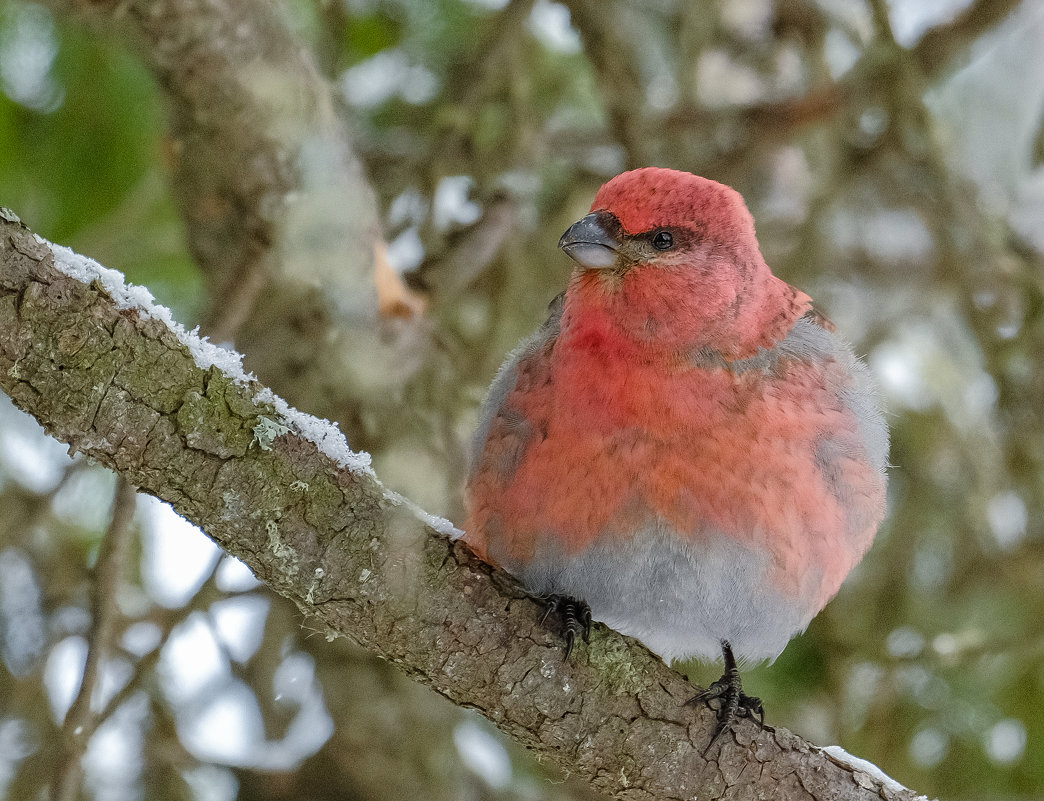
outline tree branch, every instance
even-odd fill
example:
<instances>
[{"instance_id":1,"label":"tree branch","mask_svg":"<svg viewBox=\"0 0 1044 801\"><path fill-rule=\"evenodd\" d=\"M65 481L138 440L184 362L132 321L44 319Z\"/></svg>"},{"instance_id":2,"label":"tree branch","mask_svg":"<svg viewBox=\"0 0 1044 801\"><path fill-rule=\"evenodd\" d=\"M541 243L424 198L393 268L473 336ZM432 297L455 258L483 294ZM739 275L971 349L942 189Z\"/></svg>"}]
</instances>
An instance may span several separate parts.
<instances>
[{"instance_id":1,"label":"tree branch","mask_svg":"<svg viewBox=\"0 0 1044 801\"><path fill-rule=\"evenodd\" d=\"M706 172L721 173L728 166L749 157L750 147L764 148L767 142L781 141L799 129L836 117L868 103L877 93L895 93L894 82L910 72L901 67L904 59L917 66L923 80L936 80L955 68L955 63L981 35L1005 20L1020 6L1020 0L979 0L958 14L953 21L931 28L908 53L896 43L892 35L887 6L884 2L870 2L870 10L880 35L841 78L813 86L806 95L719 109L703 108L688 101L660 123L678 137L690 130L708 130L728 120L743 134L739 144L722 153ZM597 69L600 65L598 58L591 58Z\"/></svg>"},{"instance_id":2,"label":"tree branch","mask_svg":"<svg viewBox=\"0 0 1044 801\"><path fill-rule=\"evenodd\" d=\"M1022 0L978 0L962 10L952 21L930 29L913 48L912 52L926 77L935 78L954 68L953 62L959 57L967 55L969 49L982 35L1008 18L1021 4Z\"/></svg>"},{"instance_id":3,"label":"tree branch","mask_svg":"<svg viewBox=\"0 0 1044 801\"><path fill-rule=\"evenodd\" d=\"M131 525L136 505L135 488L122 477L117 482L110 523L102 543L91 593L92 620L87 657L79 690L65 717L62 727L65 744L64 753L58 764L56 776L50 792L53 801L76 801L80 795L83 776L82 760L91 736L106 716L92 711L92 699L101 679L101 670L105 661L110 658L119 632L119 609L117 603L119 585L124 575L135 531Z\"/></svg>"},{"instance_id":4,"label":"tree branch","mask_svg":"<svg viewBox=\"0 0 1044 801\"><path fill-rule=\"evenodd\" d=\"M824 752L782 729L764 733L747 721L703 757L715 718L707 708L685 705L696 689L636 641L597 625L590 644L563 663L560 641L541 626L543 610L499 572L476 560L463 545L432 533L430 525L448 529L381 485L362 457L349 452L333 427L295 411L238 369L234 356L184 333L142 290L123 286L120 275L40 239L6 211L0 213L0 386L56 438L110 467L131 483L163 499L334 635L347 636L459 705L477 709L501 729L553 763L588 780L595 789L626 799L801 797L841 799L914 799L913 793Z\"/></svg>"}]
</instances>

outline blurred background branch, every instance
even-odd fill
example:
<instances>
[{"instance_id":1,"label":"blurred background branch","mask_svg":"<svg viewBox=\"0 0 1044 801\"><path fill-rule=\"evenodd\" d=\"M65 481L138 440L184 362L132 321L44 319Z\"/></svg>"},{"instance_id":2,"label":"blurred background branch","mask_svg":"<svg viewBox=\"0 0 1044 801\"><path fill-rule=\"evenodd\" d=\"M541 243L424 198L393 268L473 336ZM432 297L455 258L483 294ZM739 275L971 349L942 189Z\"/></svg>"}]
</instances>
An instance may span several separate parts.
<instances>
[{"instance_id":1,"label":"blurred background branch","mask_svg":"<svg viewBox=\"0 0 1044 801\"><path fill-rule=\"evenodd\" d=\"M83 779L82 760L90 740L104 718L91 706L94 695L100 685L102 664L111 660L120 626L117 598L128 562L135 533L131 525L135 504L135 489L128 481L117 479L110 523L102 541L97 564L91 584L91 626L87 636L88 648L80 686L62 724L62 734L66 747L57 761L57 768L50 792L53 801L74 801L80 796Z\"/></svg>"}]
</instances>

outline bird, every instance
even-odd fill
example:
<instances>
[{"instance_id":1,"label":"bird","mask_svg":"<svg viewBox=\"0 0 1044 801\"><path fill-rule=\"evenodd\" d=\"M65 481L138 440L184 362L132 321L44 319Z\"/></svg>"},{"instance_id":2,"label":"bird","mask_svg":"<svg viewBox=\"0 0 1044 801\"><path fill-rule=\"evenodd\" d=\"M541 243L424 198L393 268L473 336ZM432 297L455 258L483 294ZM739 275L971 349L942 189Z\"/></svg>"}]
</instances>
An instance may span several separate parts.
<instances>
[{"instance_id":1,"label":"bird","mask_svg":"<svg viewBox=\"0 0 1044 801\"><path fill-rule=\"evenodd\" d=\"M716 181L678 170L648 166L616 175L597 191L589 213L566 230L558 245L574 264L566 289L551 303L549 318L508 356L488 389L472 444L466 490L465 543L482 559L502 568L563 616L567 659L578 636L587 640L592 618L639 640L666 660L724 661L724 676L690 701L717 702L717 725L710 744L743 716L765 725L762 702L744 692L737 667L775 659L826 605L870 546L885 514L889 433L878 391L869 370L805 293L773 275L760 250L752 216L739 192Z\"/></svg>"}]
</instances>

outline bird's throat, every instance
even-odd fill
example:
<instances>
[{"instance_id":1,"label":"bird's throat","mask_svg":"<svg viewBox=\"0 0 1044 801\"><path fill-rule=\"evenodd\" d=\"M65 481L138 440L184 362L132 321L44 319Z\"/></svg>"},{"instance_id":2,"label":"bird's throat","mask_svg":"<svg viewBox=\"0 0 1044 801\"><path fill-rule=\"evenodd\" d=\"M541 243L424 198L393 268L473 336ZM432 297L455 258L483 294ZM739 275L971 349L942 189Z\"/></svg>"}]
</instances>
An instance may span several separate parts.
<instances>
[{"instance_id":1,"label":"bird's throat","mask_svg":"<svg viewBox=\"0 0 1044 801\"><path fill-rule=\"evenodd\" d=\"M782 340L800 317L810 309L809 296L775 277L762 262L757 280L742 293L737 291L734 277L726 268L712 273L693 269L670 270L640 264L623 273L611 274L606 271L578 271L567 290L561 335L570 347L596 349L607 354L641 358L656 354L716 352L726 361L748 358Z\"/></svg>"}]
</instances>

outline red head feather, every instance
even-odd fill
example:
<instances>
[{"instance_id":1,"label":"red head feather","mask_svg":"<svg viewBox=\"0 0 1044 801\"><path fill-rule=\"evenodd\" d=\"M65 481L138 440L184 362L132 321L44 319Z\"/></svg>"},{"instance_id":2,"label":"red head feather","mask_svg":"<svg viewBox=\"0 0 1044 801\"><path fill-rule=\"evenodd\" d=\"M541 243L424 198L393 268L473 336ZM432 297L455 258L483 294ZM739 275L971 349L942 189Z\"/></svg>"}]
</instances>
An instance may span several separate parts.
<instances>
[{"instance_id":1,"label":"red head feather","mask_svg":"<svg viewBox=\"0 0 1044 801\"><path fill-rule=\"evenodd\" d=\"M772 275L762 256L756 238L753 219L740 194L724 184L682 171L652 167L621 173L600 188L592 205L592 212L607 211L615 216L627 235L633 236L664 227L687 230L686 248L671 256L672 269L656 269L658 257L649 262L650 270L632 270L617 287L623 297L604 296L601 276L579 275L578 291L586 298L574 306L576 314L608 304L616 307L607 312L625 327L648 327L647 319L661 317L672 333L657 335L661 342L671 338L716 348L728 358L745 357L784 338L796 319L810 309L810 297Z\"/></svg>"},{"instance_id":2,"label":"red head feather","mask_svg":"<svg viewBox=\"0 0 1044 801\"><path fill-rule=\"evenodd\" d=\"M608 210L615 214L627 233L635 234L668 225L679 225L697 230L710 238L731 243L750 242L757 248L753 219L740 194L724 184L685 172L665 168L649 167L622 173L603 185L596 195L591 210Z\"/></svg>"}]
</instances>

